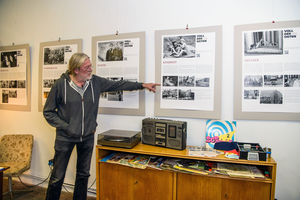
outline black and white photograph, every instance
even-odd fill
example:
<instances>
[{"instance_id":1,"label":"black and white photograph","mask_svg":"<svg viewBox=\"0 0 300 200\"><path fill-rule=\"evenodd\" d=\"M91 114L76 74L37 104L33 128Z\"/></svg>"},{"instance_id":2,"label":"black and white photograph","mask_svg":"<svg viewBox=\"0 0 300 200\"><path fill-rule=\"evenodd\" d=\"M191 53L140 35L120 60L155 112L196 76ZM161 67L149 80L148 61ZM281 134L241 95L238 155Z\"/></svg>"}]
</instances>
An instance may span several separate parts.
<instances>
[{"instance_id":1,"label":"black and white photograph","mask_svg":"<svg viewBox=\"0 0 300 200\"><path fill-rule=\"evenodd\" d=\"M244 54L245 56L264 55L278 55L283 54L283 31L281 30L273 30L275 31L270 31L250 32L244 33Z\"/></svg>"},{"instance_id":2,"label":"black and white photograph","mask_svg":"<svg viewBox=\"0 0 300 200\"><path fill-rule=\"evenodd\" d=\"M183 89L179 89L179 98L177 99L182 100L195 100L195 94L194 90L190 89L185 89L187 90Z\"/></svg>"},{"instance_id":3,"label":"black and white photograph","mask_svg":"<svg viewBox=\"0 0 300 200\"><path fill-rule=\"evenodd\" d=\"M9 98L17 98L17 90L10 90L9 93Z\"/></svg>"},{"instance_id":4,"label":"black and white photograph","mask_svg":"<svg viewBox=\"0 0 300 200\"><path fill-rule=\"evenodd\" d=\"M9 81L9 88L17 88L17 81L16 80L13 80Z\"/></svg>"},{"instance_id":5,"label":"black and white photograph","mask_svg":"<svg viewBox=\"0 0 300 200\"><path fill-rule=\"evenodd\" d=\"M3 88L9 88L9 84L7 80L1 80L0 83L0 87Z\"/></svg>"},{"instance_id":6,"label":"black and white photograph","mask_svg":"<svg viewBox=\"0 0 300 200\"><path fill-rule=\"evenodd\" d=\"M176 89L163 89L162 92L162 99L171 100L177 100L178 98L178 90Z\"/></svg>"},{"instance_id":7,"label":"black and white photograph","mask_svg":"<svg viewBox=\"0 0 300 200\"><path fill-rule=\"evenodd\" d=\"M104 42L98 43L98 60L99 62L114 61L123 61L124 42L122 41L110 41L108 42Z\"/></svg>"},{"instance_id":8,"label":"black and white photograph","mask_svg":"<svg viewBox=\"0 0 300 200\"><path fill-rule=\"evenodd\" d=\"M195 76L179 76L179 86L186 87L194 87L195 85Z\"/></svg>"},{"instance_id":9,"label":"black and white photograph","mask_svg":"<svg viewBox=\"0 0 300 200\"><path fill-rule=\"evenodd\" d=\"M26 81L24 80L18 80L17 85L18 83L17 87L20 88L26 88Z\"/></svg>"},{"instance_id":10,"label":"black and white photograph","mask_svg":"<svg viewBox=\"0 0 300 200\"><path fill-rule=\"evenodd\" d=\"M44 79L43 82L43 88L51 88L54 84L56 80L57 79Z\"/></svg>"},{"instance_id":11,"label":"black and white photograph","mask_svg":"<svg viewBox=\"0 0 300 200\"><path fill-rule=\"evenodd\" d=\"M281 91L277 90L263 90L261 91L260 100L260 104L282 104L283 102L283 96Z\"/></svg>"},{"instance_id":12,"label":"black and white photograph","mask_svg":"<svg viewBox=\"0 0 300 200\"><path fill-rule=\"evenodd\" d=\"M284 87L300 87L300 76L299 74L297 75L284 75Z\"/></svg>"},{"instance_id":13,"label":"black and white photograph","mask_svg":"<svg viewBox=\"0 0 300 200\"><path fill-rule=\"evenodd\" d=\"M244 90L244 99L247 99L254 100L258 99L259 95L259 90Z\"/></svg>"},{"instance_id":14,"label":"black and white photograph","mask_svg":"<svg viewBox=\"0 0 300 200\"><path fill-rule=\"evenodd\" d=\"M163 58L194 58L195 56L195 48L196 36L194 35L190 35L186 36L180 36L164 37L163 40Z\"/></svg>"},{"instance_id":15,"label":"black and white photograph","mask_svg":"<svg viewBox=\"0 0 300 200\"><path fill-rule=\"evenodd\" d=\"M17 67L17 51L12 51L10 52L2 52L1 55L1 68L4 68Z\"/></svg>"},{"instance_id":16,"label":"black and white photograph","mask_svg":"<svg viewBox=\"0 0 300 200\"><path fill-rule=\"evenodd\" d=\"M65 52L64 51L64 47L53 47L51 48L44 48L44 65L51 65L64 64L64 57Z\"/></svg>"},{"instance_id":17,"label":"black and white photograph","mask_svg":"<svg viewBox=\"0 0 300 200\"><path fill-rule=\"evenodd\" d=\"M7 90L2 90L2 103L9 103L9 91Z\"/></svg>"},{"instance_id":18,"label":"black and white photograph","mask_svg":"<svg viewBox=\"0 0 300 200\"><path fill-rule=\"evenodd\" d=\"M107 93L107 100L110 101L123 101L123 91L118 91L116 92L111 92ZM110 79L108 80L116 81L123 80L123 77L112 77L107 79Z\"/></svg>"},{"instance_id":19,"label":"black and white photograph","mask_svg":"<svg viewBox=\"0 0 300 200\"><path fill-rule=\"evenodd\" d=\"M199 77L195 79L196 83L196 87L209 87L210 85L210 78L209 77L203 78L199 78Z\"/></svg>"},{"instance_id":20,"label":"black and white photograph","mask_svg":"<svg viewBox=\"0 0 300 200\"><path fill-rule=\"evenodd\" d=\"M178 86L178 76L163 76L163 86Z\"/></svg>"},{"instance_id":21,"label":"black and white photograph","mask_svg":"<svg viewBox=\"0 0 300 200\"><path fill-rule=\"evenodd\" d=\"M262 87L263 85L263 80L262 75L246 75L244 78L244 87Z\"/></svg>"},{"instance_id":22,"label":"black and white photograph","mask_svg":"<svg viewBox=\"0 0 300 200\"><path fill-rule=\"evenodd\" d=\"M264 87L283 87L283 75L264 75Z\"/></svg>"}]
</instances>

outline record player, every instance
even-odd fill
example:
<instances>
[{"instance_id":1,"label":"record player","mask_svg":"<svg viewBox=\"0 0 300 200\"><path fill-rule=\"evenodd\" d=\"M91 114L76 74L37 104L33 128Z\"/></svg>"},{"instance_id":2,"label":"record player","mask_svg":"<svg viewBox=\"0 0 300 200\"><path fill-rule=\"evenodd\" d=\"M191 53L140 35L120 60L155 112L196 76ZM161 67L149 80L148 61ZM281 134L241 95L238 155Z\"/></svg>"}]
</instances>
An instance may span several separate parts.
<instances>
[{"instance_id":1,"label":"record player","mask_svg":"<svg viewBox=\"0 0 300 200\"><path fill-rule=\"evenodd\" d=\"M127 148L131 148L138 144L141 140L141 133L140 131L136 131L120 130L112 129L99 134L98 135L97 144L100 145L107 146L120 147Z\"/></svg>"}]
</instances>

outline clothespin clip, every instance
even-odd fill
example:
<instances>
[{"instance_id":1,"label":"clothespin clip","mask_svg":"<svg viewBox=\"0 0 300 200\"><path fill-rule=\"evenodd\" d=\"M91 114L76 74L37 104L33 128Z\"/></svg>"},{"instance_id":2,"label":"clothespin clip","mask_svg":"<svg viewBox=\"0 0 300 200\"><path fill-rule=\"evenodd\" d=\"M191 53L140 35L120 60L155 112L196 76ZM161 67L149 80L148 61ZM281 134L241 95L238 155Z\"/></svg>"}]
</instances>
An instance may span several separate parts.
<instances>
[{"instance_id":1,"label":"clothespin clip","mask_svg":"<svg viewBox=\"0 0 300 200\"><path fill-rule=\"evenodd\" d=\"M272 23L275 23L274 19L273 18Z\"/></svg>"},{"instance_id":2,"label":"clothespin clip","mask_svg":"<svg viewBox=\"0 0 300 200\"><path fill-rule=\"evenodd\" d=\"M116 35L118 35L118 31L116 31Z\"/></svg>"},{"instance_id":3,"label":"clothespin clip","mask_svg":"<svg viewBox=\"0 0 300 200\"><path fill-rule=\"evenodd\" d=\"M188 30L188 23L186 26L186 30Z\"/></svg>"},{"instance_id":4,"label":"clothespin clip","mask_svg":"<svg viewBox=\"0 0 300 200\"><path fill-rule=\"evenodd\" d=\"M12 46L16 45L14 44L16 43L12 43Z\"/></svg>"},{"instance_id":5,"label":"clothespin clip","mask_svg":"<svg viewBox=\"0 0 300 200\"><path fill-rule=\"evenodd\" d=\"M62 41L61 40L60 36L58 42Z\"/></svg>"}]
</instances>

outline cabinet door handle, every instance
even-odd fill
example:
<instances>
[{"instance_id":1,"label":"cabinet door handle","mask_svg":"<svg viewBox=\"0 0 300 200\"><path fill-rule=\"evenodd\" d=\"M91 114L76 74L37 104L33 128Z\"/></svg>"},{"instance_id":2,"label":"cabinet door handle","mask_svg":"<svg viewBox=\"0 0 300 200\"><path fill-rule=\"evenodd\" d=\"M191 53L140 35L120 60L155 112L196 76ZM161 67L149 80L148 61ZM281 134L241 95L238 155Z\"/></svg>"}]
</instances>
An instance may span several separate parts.
<instances>
[{"instance_id":1,"label":"cabinet door handle","mask_svg":"<svg viewBox=\"0 0 300 200\"><path fill-rule=\"evenodd\" d=\"M225 198L228 198L227 193L225 193Z\"/></svg>"},{"instance_id":2,"label":"cabinet door handle","mask_svg":"<svg viewBox=\"0 0 300 200\"><path fill-rule=\"evenodd\" d=\"M135 185L139 182L137 181L133 184Z\"/></svg>"}]
</instances>

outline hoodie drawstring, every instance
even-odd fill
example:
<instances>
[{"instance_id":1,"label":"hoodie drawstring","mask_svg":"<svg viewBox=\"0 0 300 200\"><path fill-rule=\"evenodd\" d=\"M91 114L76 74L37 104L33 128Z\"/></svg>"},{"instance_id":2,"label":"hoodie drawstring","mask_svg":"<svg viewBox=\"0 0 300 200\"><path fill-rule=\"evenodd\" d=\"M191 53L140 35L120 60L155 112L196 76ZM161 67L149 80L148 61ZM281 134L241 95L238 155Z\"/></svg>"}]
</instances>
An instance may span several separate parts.
<instances>
[{"instance_id":1,"label":"hoodie drawstring","mask_svg":"<svg viewBox=\"0 0 300 200\"><path fill-rule=\"evenodd\" d=\"M66 84L67 80L65 78L65 85L64 83L65 89L65 100L64 98L65 101L65 105L66 103Z\"/></svg>"},{"instance_id":2,"label":"hoodie drawstring","mask_svg":"<svg viewBox=\"0 0 300 200\"><path fill-rule=\"evenodd\" d=\"M92 92L93 104L94 102L94 95L92 82L89 83L91 83L91 88Z\"/></svg>"}]
</instances>

